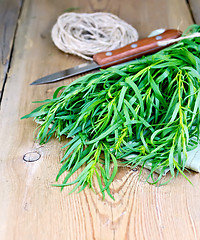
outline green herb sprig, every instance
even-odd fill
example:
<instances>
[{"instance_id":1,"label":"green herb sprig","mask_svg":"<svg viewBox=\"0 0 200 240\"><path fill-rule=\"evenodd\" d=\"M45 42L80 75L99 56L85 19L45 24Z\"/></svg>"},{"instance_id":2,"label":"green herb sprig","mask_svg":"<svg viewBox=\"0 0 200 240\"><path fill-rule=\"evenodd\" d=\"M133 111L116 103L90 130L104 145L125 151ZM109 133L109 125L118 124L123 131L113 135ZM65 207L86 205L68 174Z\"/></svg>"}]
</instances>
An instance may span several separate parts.
<instances>
[{"instance_id":1,"label":"green herb sprig","mask_svg":"<svg viewBox=\"0 0 200 240\"><path fill-rule=\"evenodd\" d=\"M64 146L66 150L61 162L63 164L57 176L56 181L64 172L68 172L62 183L56 185L62 188L69 185L75 185L73 192L77 189L82 190L87 186L93 189L93 182L95 175L101 192L104 198L106 192L113 198L110 190L110 186L118 170L118 160L134 154L135 156L124 161L124 165L135 167L139 165L143 166L147 161L151 166L151 170L147 180L151 177L154 184L158 183L162 177L166 169L170 168L171 180L175 175L175 169L188 179L184 173L185 164L187 160L187 152L197 147L199 141L200 129L200 38L194 38L181 41L153 55L141 58L123 66L114 67L81 77L73 82L68 86L59 87L55 92L52 99L42 101L42 105L23 118L34 117L36 122L41 122L37 137L41 144L45 143L54 135L60 139L62 135L72 139ZM83 170L76 180L69 182L70 177L79 169ZM190 28L188 32L199 31L200 27L196 25ZM155 180L152 174L160 168L159 177ZM111 163L114 167L111 172Z\"/></svg>"}]
</instances>

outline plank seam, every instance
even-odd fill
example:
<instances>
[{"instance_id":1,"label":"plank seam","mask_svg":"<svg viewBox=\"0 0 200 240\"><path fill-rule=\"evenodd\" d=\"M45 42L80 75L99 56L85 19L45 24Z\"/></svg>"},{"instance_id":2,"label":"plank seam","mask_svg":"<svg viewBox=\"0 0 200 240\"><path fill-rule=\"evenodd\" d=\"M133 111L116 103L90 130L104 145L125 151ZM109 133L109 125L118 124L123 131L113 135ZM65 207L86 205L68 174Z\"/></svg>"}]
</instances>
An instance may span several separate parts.
<instances>
[{"instance_id":1,"label":"plank seam","mask_svg":"<svg viewBox=\"0 0 200 240\"><path fill-rule=\"evenodd\" d=\"M13 54L15 43L16 36L19 24L19 19L20 19L25 0L21 0L21 2L18 15L17 22L15 28L13 37L12 42L12 46L10 51L10 55L8 60L8 64L5 75L3 82L2 89L0 92L0 111L1 109L1 105L3 97L3 95L5 88L8 76L11 66L12 58L13 58Z\"/></svg>"},{"instance_id":2,"label":"plank seam","mask_svg":"<svg viewBox=\"0 0 200 240\"><path fill-rule=\"evenodd\" d=\"M190 5L190 1L188 0L186 0L186 5L187 3L188 9L189 11L193 22L196 24L195 18L191 7Z\"/></svg>"}]
</instances>

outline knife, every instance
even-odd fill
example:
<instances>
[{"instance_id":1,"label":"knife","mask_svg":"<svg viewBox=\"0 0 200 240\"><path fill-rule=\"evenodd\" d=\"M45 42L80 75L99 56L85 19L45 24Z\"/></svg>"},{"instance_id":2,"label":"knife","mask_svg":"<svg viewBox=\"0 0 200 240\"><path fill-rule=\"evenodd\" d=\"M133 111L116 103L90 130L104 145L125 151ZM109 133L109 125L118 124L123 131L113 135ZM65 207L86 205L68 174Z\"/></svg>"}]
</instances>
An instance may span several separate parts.
<instances>
[{"instance_id":1,"label":"knife","mask_svg":"<svg viewBox=\"0 0 200 240\"><path fill-rule=\"evenodd\" d=\"M168 29L161 34L151 37L142 39L131 43L121 48L110 51L102 52L98 53L93 56L93 61L86 63L55 73L45 76L31 83L31 85L36 85L55 82L64 79L83 73L94 70L102 68L103 69L139 58L145 55L154 53L170 45L162 46L158 46L158 41L174 39L180 37L182 33L181 31L174 29Z\"/></svg>"}]
</instances>

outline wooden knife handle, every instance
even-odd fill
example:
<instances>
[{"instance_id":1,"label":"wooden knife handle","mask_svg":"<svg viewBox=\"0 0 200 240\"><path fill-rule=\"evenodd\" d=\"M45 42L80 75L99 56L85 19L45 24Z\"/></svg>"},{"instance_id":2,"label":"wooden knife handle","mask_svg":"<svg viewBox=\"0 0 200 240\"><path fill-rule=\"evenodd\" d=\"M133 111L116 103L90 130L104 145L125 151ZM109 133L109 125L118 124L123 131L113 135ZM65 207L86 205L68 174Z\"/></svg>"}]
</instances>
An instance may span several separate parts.
<instances>
[{"instance_id":1,"label":"wooden knife handle","mask_svg":"<svg viewBox=\"0 0 200 240\"><path fill-rule=\"evenodd\" d=\"M145 55L154 53L166 47L167 46L158 46L157 42L159 41L166 40L174 39L180 37L182 33L181 31L173 29L169 29L162 33L153 37L142 39L127 45L121 48L111 51L104 52L98 53L93 56L93 60L101 66L101 68L105 68L118 64L129 61L134 59L139 58Z\"/></svg>"}]
</instances>

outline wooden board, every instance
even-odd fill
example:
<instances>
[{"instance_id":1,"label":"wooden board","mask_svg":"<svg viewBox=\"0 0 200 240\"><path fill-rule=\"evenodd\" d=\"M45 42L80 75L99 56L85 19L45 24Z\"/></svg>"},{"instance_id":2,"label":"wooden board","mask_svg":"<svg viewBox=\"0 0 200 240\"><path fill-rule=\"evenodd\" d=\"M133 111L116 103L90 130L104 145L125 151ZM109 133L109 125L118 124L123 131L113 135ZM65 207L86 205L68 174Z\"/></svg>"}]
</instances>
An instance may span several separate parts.
<instances>
[{"instance_id":1,"label":"wooden board","mask_svg":"<svg viewBox=\"0 0 200 240\"><path fill-rule=\"evenodd\" d=\"M189 0L189 4L191 11L194 21L196 24L200 24L200 10L199 12L200 6L200 0Z\"/></svg>"},{"instance_id":2,"label":"wooden board","mask_svg":"<svg viewBox=\"0 0 200 240\"><path fill-rule=\"evenodd\" d=\"M105 11L114 13L138 29L140 37L145 37L153 30L157 28L178 28L184 29L193 22L186 2L181 0L154 0L150 1L124 0L93 0L81 1L25 0L19 22L14 48L12 62L4 92L0 114L0 187L1 191L0 198L0 240L33 240L37 239L44 240L77 240L144 239L148 240L173 239L200 239L200 207L199 203L200 195L200 175L195 173L187 174L193 183L193 187L180 175L167 185L162 187L156 187L145 183L145 177L149 171L145 171L138 182L138 171L134 172L127 168L121 168L112 186L112 191L116 200L111 200L108 196L103 202L99 194L94 194L89 188L78 194L67 195L72 188L67 188L62 192L57 188L51 186L60 167L59 162L63 153L61 149L65 141L59 143L55 138L45 145L41 146L33 140L33 132L36 126L31 119L21 121L20 117L34 109L38 104L30 104L34 100L40 100L52 97L53 91L59 86L70 83L73 79L48 85L32 86L28 84L41 76L85 62L76 56L65 55L55 47L50 38L50 31L58 16L70 7L80 7L80 12L86 12ZM29 163L23 161L23 155L36 150L41 156L38 161Z\"/></svg>"},{"instance_id":3,"label":"wooden board","mask_svg":"<svg viewBox=\"0 0 200 240\"><path fill-rule=\"evenodd\" d=\"M0 3L0 55L0 101L1 101L4 84L6 80L11 58L11 56L14 40L16 30L17 26L17 22L20 12L22 4L22 0L1 0Z\"/></svg>"}]
</instances>

